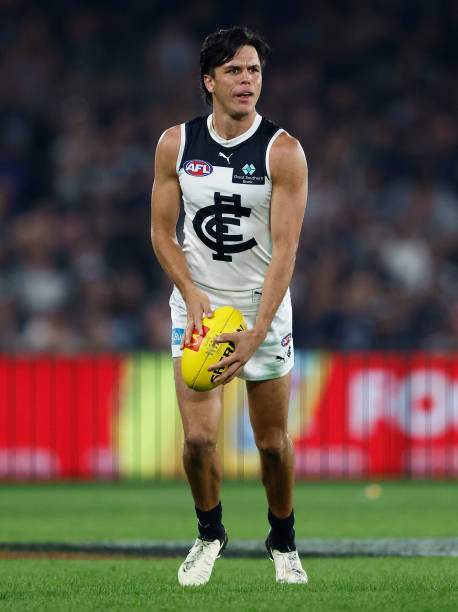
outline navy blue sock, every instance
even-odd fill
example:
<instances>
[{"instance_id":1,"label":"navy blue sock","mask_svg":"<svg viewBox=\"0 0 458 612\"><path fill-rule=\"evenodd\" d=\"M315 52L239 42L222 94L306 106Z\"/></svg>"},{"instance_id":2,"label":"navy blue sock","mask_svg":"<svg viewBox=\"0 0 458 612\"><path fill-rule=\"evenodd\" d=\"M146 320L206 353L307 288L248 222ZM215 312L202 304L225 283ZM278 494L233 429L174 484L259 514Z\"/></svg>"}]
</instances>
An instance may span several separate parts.
<instances>
[{"instance_id":1,"label":"navy blue sock","mask_svg":"<svg viewBox=\"0 0 458 612\"><path fill-rule=\"evenodd\" d=\"M293 527L295 522L294 513L294 509L288 517L284 518L279 518L275 516L269 508L268 513L268 519L271 529L269 536L272 548L281 552L287 552L296 550L295 541L295 531Z\"/></svg>"},{"instance_id":2,"label":"navy blue sock","mask_svg":"<svg viewBox=\"0 0 458 612\"><path fill-rule=\"evenodd\" d=\"M222 507L220 501L217 506L210 510L206 511L201 510L195 506L195 509L198 521L199 537L205 540L223 539L225 531L222 522Z\"/></svg>"}]
</instances>

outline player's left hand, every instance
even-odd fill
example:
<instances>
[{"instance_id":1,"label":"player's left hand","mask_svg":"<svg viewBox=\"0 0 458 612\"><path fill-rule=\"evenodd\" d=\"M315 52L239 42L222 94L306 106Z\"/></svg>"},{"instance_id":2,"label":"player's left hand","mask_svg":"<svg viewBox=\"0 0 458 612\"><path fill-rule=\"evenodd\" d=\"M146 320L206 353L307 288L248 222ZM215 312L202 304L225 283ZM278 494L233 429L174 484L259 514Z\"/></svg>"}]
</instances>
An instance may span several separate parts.
<instances>
[{"instance_id":1,"label":"player's left hand","mask_svg":"<svg viewBox=\"0 0 458 612\"><path fill-rule=\"evenodd\" d=\"M219 382L226 384L235 378L240 369L245 365L258 348L265 338L261 336L253 329L236 332L221 334L214 339L217 343L230 342L235 345L235 350L230 356L223 359L209 367L208 372L222 367L229 366L225 372L215 379L215 382Z\"/></svg>"}]
</instances>

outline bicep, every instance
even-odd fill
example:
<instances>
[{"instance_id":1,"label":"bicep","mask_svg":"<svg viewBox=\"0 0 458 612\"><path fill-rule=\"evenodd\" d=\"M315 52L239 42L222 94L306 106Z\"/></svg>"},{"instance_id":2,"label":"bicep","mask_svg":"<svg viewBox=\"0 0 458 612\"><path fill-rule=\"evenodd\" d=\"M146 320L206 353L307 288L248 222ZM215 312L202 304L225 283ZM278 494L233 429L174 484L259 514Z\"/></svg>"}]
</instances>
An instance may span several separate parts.
<instances>
[{"instance_id":1,"label":"bicep","mask_svg":"<svg viewBox=\"0 0 458 612\"><path fill-rule=\"evenodd\" d=\"M279 243L297 247L307 200L308 182L308 172L305 156L299 143L288 137L291 141L285 146L279 147L274 157L271 161L273 186L272 187L271 214L271 232L274 245Z\"/></svg>"},{"instance_id":2,"label":"bicep","mask_svg":"<svg viewBox=\"0 0 458 612\"><path fill-rule=\"evenodd\" d=\"M181 201L181 193L177 177L160 177L156 176L153 185L151 199L151 230L152 234L157 231L165 231L173 236L179 216Z\"/></svg>"},{"instance_id":3,"label":"bicep","mask_svg":"<svg viewBox=\"0 0 458 612\"><path fill-rule=\"evenodd\" d=\"M155 160L155 177L152 190L151 201L151 233L158 231L164 231L171 235L175 235L175 230L179 215L181 202L181 191L176 170L176 157L179 145L179 141L173 128L164 134L158 144Z\"/></svg>"}]
</instances>

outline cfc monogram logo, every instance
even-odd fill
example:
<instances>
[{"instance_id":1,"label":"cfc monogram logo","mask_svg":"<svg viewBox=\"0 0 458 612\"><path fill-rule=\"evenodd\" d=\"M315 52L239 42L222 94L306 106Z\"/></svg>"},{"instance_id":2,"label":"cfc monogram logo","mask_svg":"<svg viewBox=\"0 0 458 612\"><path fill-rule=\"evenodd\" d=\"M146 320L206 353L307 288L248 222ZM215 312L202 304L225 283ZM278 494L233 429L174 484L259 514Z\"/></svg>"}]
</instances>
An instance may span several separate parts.
<instances>
[{"instance_id":1,"label":"cfc monogram logo","mask_svg":"<svg viewBox=\"0 0 458 612\"><path fill-rule=\"evenodd\" d=\"M243 241L243 234L229 234L228 225L240 226L240 218L251 216L251 208L241 206L241 198L239 194L228 196L215 192L214 197L214 205L205 207L198 211L193 221L194 230L202 242L214 252L212 259L229 262L233 260L230 254L243 252L254 247L258 242L253 238Z\"/></svg>"}]
</instances>

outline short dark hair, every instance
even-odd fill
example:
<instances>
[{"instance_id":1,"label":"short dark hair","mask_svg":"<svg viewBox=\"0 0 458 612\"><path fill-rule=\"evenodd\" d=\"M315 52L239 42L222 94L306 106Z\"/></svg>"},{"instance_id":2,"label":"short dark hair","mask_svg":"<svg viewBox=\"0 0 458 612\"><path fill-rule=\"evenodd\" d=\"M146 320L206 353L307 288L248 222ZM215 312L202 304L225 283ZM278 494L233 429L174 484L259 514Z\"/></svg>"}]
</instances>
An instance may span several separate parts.
<instances>
[{"instance_id":1,"label":"short dark hair","mask_svg":"<svg viewBox=\"0 0 458 612\"><path fill-rule=\"evenodd\" d=\"M212 104L212 96L207 90L204 83L204 75L209 73L212 77L214 68L220 66L229 61L234 57L240 47L247 45L252 46L256 49L261 63L261 68L264 68L270 49L269 45L264 41L260 35L250 30L244 26L235 26L228 29L220 29L211 34L206 37L202 45L200 53L201 83L202 91L206 102L210 105Z\"/></svg>"}]
</instances>

